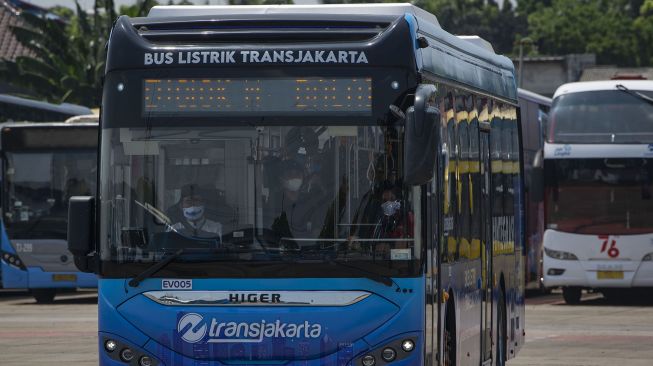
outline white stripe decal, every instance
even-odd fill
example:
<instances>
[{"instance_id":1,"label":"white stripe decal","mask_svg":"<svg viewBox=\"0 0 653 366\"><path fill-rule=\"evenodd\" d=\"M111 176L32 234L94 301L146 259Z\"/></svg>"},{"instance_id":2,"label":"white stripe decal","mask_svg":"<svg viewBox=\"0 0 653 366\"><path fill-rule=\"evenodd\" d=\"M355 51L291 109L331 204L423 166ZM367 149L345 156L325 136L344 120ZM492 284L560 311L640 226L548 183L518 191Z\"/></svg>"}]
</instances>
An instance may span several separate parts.
<instances>
[{"instance_id":1,"label":"white stripe decal","mask_svg":"<svg viewBox=\"0 0 653 366\"><path fill-rule=\"evenodd\" d=\"M545 143L544 150L544 159L563 159L586 158L653 158L653 144L553 144Z\"/></svg>"}]
</instances>

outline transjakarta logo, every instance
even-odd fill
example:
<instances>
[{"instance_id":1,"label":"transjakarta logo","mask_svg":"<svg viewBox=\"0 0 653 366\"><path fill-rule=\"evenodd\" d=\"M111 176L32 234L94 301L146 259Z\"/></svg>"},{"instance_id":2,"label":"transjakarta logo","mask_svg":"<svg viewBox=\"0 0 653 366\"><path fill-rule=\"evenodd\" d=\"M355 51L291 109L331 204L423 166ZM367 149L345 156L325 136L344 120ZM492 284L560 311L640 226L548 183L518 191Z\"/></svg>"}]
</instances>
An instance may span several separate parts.
<instances>
[{"instance_id":1,"label":"transjakarta logo","mask_svg":"<svg viewBox=\"0 0 653 366\"><path fill-rule=\"evenodd\" d=\"M364 51L350 51L340 50L336 51L300 50L258 51L241 50L237 51L194 51L164 52L144 53L144 66L155 65L211 64L262 63L290 63L294 64L319 63L348 64L367 64L368 60Z\"/></svg>"},{"instance_id":2,"label":"transjakarta logo","mask_svg":"<svg viewBox=\"0 0 653 366\"><path fill-rule=\"evenodd\" d=\"M207 343L261 343L266 338L292 338L315 339L321 337L322 326L319 324L312 324L307 321L298 324L294 323L284 323L278 320L274 322L267 322L264 319L259 322L242 322L238 323L234 322L222 322L212 317L209 326L202 316L196 313L187 313L178 321L177 331L181 338L188 343L197 343L203 340L208 333Z\"/></svg>"}]
</instances>

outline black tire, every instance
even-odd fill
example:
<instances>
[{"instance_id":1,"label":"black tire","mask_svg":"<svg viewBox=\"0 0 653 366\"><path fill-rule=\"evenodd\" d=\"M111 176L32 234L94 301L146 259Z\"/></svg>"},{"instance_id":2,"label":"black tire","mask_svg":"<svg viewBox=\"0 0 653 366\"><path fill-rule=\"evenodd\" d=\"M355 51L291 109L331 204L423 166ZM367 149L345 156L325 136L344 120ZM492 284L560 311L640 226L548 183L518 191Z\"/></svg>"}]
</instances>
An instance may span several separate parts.
<instances>
[{"instance_id":1,"label":"black tire","mask_svg":"<svg viewBox=\"0 0 653 366\"><path fill-rule=\"evenodd\" d=\"M56 290L54 289L33 289L31 292L37 303L43 304L52 303L56 294Z\"/></svg>"},{"instance_id":2,"label":"black tire","mask_svg":"<svg viewBox=\"0 0 653 366\"><path fill-rule=\"evenodd\" d=\"M581 288L577 287L564 287L562 290L564 299L566 304L571 305L575 305L580 303L582 292Z\"/></svg>"},{"instance_id":3,"label":"black tire","mask_svg":"<svg viewBox=\"0 0 653 366\"><path fill-rule=\"evenodd\" d=\"M444 348L443 357L443 366L457 366L456 353L456 336L455 313L453 304L449 302L446 307L445 312L444 338L443 342Z\"/></svg>"},{"instance_id":4,"label":"black tire","mask_svg":"<svg viewBox=\"0 0 653 366\"><path fill-rule=\"evenodd\" d=\"M505 299L503 291L501 291L498 301L497 326L497 347L495 361L495 366L505 366L507 358L507 329L506 312Z\"/></svg>"}]
</instances>

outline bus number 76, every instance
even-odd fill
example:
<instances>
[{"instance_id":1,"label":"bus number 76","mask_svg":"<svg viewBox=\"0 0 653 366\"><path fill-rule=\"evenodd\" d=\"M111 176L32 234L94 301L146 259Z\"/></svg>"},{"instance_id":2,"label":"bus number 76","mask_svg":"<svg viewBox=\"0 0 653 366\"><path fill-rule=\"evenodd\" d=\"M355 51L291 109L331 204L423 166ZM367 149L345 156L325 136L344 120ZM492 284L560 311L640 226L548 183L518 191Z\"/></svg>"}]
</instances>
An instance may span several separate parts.
<instances>
[{"instance_id":1,"label":"bus number 76","mask_svg":"<svg viewBox=\"0 0 653 366\"><path fill-rule=\"evenodd\" d=\"M601 249L601 253L603 253L607 251L608 256L611 258L615 258L619 256L619 250L616 246L616 240L612 238L611 242L610 239L608 235L600 235L597 237L601 240L603 240Z\"/></svg>"}]
</instances>

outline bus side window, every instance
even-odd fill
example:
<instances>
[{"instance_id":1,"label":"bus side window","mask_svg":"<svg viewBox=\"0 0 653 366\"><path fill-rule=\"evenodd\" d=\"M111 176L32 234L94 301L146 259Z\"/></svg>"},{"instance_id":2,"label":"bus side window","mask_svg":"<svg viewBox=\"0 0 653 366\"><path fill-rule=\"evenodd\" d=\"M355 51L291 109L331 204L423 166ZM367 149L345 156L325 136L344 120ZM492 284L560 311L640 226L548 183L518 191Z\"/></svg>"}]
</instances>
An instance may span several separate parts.
<instances>
[{"instance_id":1,"label":"bus side window","mask_svg":"<svg viewBox=\"0 0 653 366\"><path fill-rule=\"evenodd\" d=\"M490 113L491 128L490 137L491 170L492 192L492 236L493 246L496 250L498 244L501 243L500 234L502 232L501 223L501 218L503 215L503 198L505 190L503 173L502 146L502 132L503 128L502 113L499 103L492 102Z\"/></svg>"},{"instance_id":2,"label":"bus side window","mask_svg":"<svg viewBox=\"0 0 653 366\"><path fill-rule=\"evenodd\" d=\"M456 178L457 204L457 224L458 252L460 258L470 258L471 247L470 242L469 228L470 224L469 187L469 137L468 114L466 105L471 103L466 100L467 96L463 95L457 97L456 102L457 145L458 155L458 161Z\"/></svg>"},{"instance_id":3,"label":"bus side window","mask_svg":"<svg viewBox=\"0 0 653 366\"><path fill-rule=\"evenodd\" d=\"M480 156L479 125L478 114L482 108L479 103L480 98L474 97L472 101L468 107L469 111L469 137L470 141L469 148L469 188L470 226L471 246L470 259L476 259L480 258L481 218L481 191L482 177L480 173Z\"/></svg>"},{"instance_id":4,"label":"bus side window","mask_svg":"<svg viewBox=\"0 0 653 366\"><path fill-rule=\"evenodd\" d=\"M455 118L453 104L453 97L451 93L447 93L446 97L443 100L441 110L444 110L442 124L442 145L444 162L443 167L444 182L443 203L442 258L442 262L450 262L455 260L456 256L457 244L455 234L455 224L454 220L456 209L455 172L457 159L456 156L454 132L455 124Z\"/></svg>"}]
</instances>

